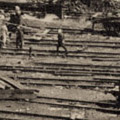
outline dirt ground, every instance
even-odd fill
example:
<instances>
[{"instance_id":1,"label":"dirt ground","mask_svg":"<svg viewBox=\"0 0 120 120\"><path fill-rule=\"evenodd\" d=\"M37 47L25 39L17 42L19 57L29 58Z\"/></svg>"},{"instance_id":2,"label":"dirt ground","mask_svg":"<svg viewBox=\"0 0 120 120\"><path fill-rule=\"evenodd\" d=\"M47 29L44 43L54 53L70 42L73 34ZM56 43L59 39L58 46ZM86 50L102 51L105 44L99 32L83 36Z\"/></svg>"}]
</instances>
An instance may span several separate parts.
<instances>
[{"instance_id":1,"label":"dirt ground","mask_svg":"<svg viewBox=\"0 0 120 120\"><path fill-rule=\"evenodd\" d=\"M116 99L115 97L110 94L105 94L102 92L100 92L100 89L96 90L89 90L78 88L68 88L52 86L53 87L39 87L40 92L39 93L40 96L69 99L88 101L115 101ZM84 64L105 65L119 65L120 62L95 62L88 58L63 58L59 56L54 57L54 58L50 56L48 57L33 57L30 61L28 57L29 56L16 56L4 55L0 55L0 65L24 66L28 66L31 67L36 66L35 62L47 62L51 63L78 64ZM48 113L52 115L65 116L70 116L71 114L71 110L67 109L54 108L46 106L46 107L42 105L32 104L19 102L1 101L0 104L0 110L20 111L25 112L31 113L46 114ZM37 20L31 23L32 19L26 22L32 26L36 25L40 27L40 28L44 28L47 26L56 26L54 27L61 26L65 26L71 28L78 28L83 29L87 27L89 28L91 27L91 23L90 22L85 20L85 17L82 17L78 20L71 20L67 19L63 20L59 20L56 16L52 15L48 15L45 19L40 19L42 20L34 19ZM87 41L85 40L92 41L90 40L97 41L119 41L120 39L120 38L116 37L110 37L109 40L106 36L98 35L93 35L89 33L87 34L79 35L65 34L65 39L74 40L82 40ZM94 110L88 111L86 109L85 115L86 113L85 117L89 118L91 120L103 120L101 119L108 120L118 120L120 119L119 115L100 112ZM33 73L17 71L0 71L0 75L4 76L13 77L15 78L19 76L36 77L40 77L53 78L56 77L50 74L44 73L37 72L39 73ZM87 48L86 52L90 51L103 52L120 52L120 49L100 48ZM56 50L56 46L53 47L35 46L33 44L33 48L38 49L45 49L49 50L51 49ZM65 77L57 76L57 78L79 79L81 78L79 77ZM69 47L68 50L79 50L82 48L76 47L78 48L73 48ZM80 114L81 110L74 110L74 107L73 109L73 113ZM51 35L50 39L56 38L56 35ZM85 79L92 79L89 77L85 76ZM29 46L25 45L26 49L27 48ZM33 120L33 118L30 118L30 120ZM36 118L36 120L39 120L39 118ZM82 77L81 77L82 80L84 78ZM46 36L46 38L50 38L48 37Z\"/></svg>"}]
</instances>

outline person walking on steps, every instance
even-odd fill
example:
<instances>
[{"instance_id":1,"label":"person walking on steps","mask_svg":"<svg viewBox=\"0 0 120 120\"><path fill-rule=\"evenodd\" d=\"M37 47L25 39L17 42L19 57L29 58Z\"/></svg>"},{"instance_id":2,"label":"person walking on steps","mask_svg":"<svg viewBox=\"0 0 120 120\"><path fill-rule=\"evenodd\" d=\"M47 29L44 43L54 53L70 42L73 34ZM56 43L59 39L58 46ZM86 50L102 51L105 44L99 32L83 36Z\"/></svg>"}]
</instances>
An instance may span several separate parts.
<instances>
[{"instance_id":1,"label":"person walking on steps","mask_svg":"<svg viewBox=\"0 0 120 120\"><path fill-rule=\"evenodd\" d=\"M59 48L62 47L65 51L66 56L68 53L66 47L65 48L63 41L64 43L64 35L62 29L59 29L58 32L58 37L57 35L58 39L57 52L58 54L59 52Z\"/></svg>"}]
</instances>

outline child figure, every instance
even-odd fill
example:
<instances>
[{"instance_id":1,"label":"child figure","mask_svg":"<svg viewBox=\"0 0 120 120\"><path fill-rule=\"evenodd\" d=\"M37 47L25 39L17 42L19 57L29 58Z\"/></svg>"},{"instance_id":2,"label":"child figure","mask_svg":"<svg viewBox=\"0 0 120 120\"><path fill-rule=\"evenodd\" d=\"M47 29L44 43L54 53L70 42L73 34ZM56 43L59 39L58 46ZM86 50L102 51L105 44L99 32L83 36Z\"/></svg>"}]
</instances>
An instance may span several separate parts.
<instances>
[{"instance_id":1,"label":"child figure","mask_svg":"<svg viewBox=\"0 0 120 120\"><path fill-rule=\"evenodd\" d=\"M16 48L18 48L22 49L23 48L24 40L24 34L22 29L20 25L17 27L16 36Z\"/></svg>"}]
</instances>

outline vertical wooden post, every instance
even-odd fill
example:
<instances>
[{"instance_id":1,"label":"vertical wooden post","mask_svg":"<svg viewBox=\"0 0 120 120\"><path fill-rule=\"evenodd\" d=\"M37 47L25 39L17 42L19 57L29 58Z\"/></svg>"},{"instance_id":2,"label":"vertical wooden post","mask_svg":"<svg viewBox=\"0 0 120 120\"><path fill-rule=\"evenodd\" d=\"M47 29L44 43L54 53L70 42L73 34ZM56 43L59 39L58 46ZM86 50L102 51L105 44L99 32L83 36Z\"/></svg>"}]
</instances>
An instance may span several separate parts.
<instances>
[{"instance_id":1,"label":"vertical wooden post","mask_svg":"<svg viewBox=\"0 0 120 120\"><path fill-rule=\"evenodd\" d=\"M60 19L63 19L64 17L63 4L61 1L59 5L60 15Z\"/></svg>"},{"instance_id":2,"label":"vertical wooden post","mask_svg":"<svg viewBox=\"0 0 120 120\"><path fill-rule=\"evenodd\" d=\"M45 1L44 8L44 16L46 16L47 12L46 7L46 3Z\"/></svg>"},{"instance_id":3,"label":"vertical wooden post","mask_svg":"<svg viewBox=\"0 0 120 120\"><path fill-rule=\"evenodd\" d=\"M69 0L69 9L71 12L71 0Z\"/></svg>"}]
</instances>

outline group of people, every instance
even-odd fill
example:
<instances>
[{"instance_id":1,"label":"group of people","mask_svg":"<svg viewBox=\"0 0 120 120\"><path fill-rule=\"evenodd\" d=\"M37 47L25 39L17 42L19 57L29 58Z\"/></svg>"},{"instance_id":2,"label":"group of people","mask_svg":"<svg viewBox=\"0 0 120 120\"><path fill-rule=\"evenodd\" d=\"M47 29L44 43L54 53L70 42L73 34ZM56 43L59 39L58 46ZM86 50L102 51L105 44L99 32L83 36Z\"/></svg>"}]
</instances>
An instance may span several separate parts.
<instances>
[{"instance_id":1,"label":"group of people","mask_svg":"<svg viewBox=\"0 0 120 120\"><path fill-rule=\"evenodd\" d=\"M10 24L7 19L5 15L5 13L2 9L0 12L0 25L1 23L0 27L1 25L0 30L0 48L6 48L7 43L9 43L11 34L9 33L8 28L9 23ZM16 40L16 48L21 48L22 50L24 41L23 37L24 39L23 35L24 36L22 28L20 23L21 19L20 16L21 18L21 11L19 7L17 5L15 8L15 16L14 14L15 18L16 23L15 21L14 25L16 29L15 28Z\"/></svg>"},{"instance_id":2,"label":"group of people","mask_svg":"<svg viewBox=\"0 0 120 120\"><path fill-rule=\"evenodd\" d=\"M16 6L15 8L15 12L14 23L12 23L15 27L16 29L15 28L16 40L16 48L18 49L22 49L24 44L24 35L23 28L21 24L21 11L19 6ZM10 23L8 23L6 20L4 11L2 9L0 16L1 14L0 18L1 24L0 33L1 31L0 38L0 47L2 48L6 48L6 45L10 38L9 32L8 31L7 24L12 24ZM66 56L68 52L67 51L66 47L64 45L64 36L63 31L64 30L60 29L58 31L58 37L57 35L58 40L57 49L57 53L59 53L59 48L61 47L65 50L65 54Z\"/></svg>"}]
</instances>

